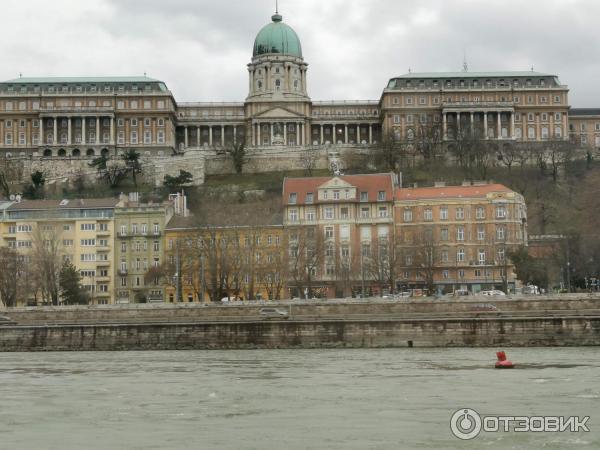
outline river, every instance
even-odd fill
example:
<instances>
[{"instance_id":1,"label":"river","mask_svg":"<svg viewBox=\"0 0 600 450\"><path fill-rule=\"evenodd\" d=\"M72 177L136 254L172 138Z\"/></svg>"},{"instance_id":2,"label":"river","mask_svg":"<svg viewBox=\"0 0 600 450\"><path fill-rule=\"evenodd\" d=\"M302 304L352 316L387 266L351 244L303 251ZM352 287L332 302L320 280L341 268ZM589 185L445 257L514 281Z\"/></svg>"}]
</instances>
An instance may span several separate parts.
<instances>
[{"instance_id":1,"label":"river","mask_svg":"<svg viewBox=\"0 0 600 450\"><path fill-rule=\"evenodd\" d=\"M535 449L600 448L600 349L589 348L506 348L508 358L521 366L512 370L493 370L494 349L383 349L111 352L0 353L0 449L209 449L293 450L297 449L504 448ZM549 433L483 432L472 441L461 441L450 433L450 417L459 408L471 408L483 415L565 415L590 416L587 433Z\"/></svg>"}]
</instances>

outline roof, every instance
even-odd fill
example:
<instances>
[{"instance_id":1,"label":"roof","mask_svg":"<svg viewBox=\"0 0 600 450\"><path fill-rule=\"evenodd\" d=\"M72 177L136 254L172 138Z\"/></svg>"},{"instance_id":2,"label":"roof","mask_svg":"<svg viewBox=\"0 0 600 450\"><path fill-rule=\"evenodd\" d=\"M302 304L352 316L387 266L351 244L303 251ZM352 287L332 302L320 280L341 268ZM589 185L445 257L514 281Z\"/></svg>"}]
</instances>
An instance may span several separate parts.
<instances>
[{"instance_id":1,"label":"roof","mask_svg":"<svg viewBox=\"0 0 600 450\"><path fill-rule=\"evenodd\" d=\"M462 186L427 187L421 188L400 188L396 190L396 200L441 199L464 198L485 198L487 194L494 192L514 192L506 186L499 184L487 184L485 185Z\"/></svg>"},{"instance_id":2,"label":"roof","mask_svg":"<svg viewBox=\"0 0 600 450\"><path fill-rule=\"evenodd\" d=\"M498 77L520 77L543 76L555 77L556 75L545 73L530 71L500 71L498 72L420 72L422 73L413 72L394 77L395 78L411 79L416 78L433 78L437 79L442 78L480 78L487 77L491 78Z\"/></svg>"},{"instance_id":3,"label":"roof","mask_svg":"<svg viewBox=\"0 0 600 450\"><path fill-rule=\"evenodd\" d=\"M6 209L10 211L21 210L46 210L59 209L63 210L72 209L91 209L114 208L120 200L113 198L87 198L85 199L78 199L68 200L65 204L61 204L65 200L22 200L18 203L14 203Z\"/></svg>"},{"instance_id":4,"label":"roof","mask_svg":"<svg viewBox=\"0 0 600 450\"><path fill-rule=\"evenodd\" d=\"M368 192L368 202L378 202L378 191L386 191L386 200L390 202L393 198L393 191L394 187L393 180L393 174L389 173L383 173L380 174L352 175L320 177L285 178L283 184L283 202L287 204L290 193L296 193L297 200L295 204L299 205L305 204L306 194L311 193L315 194L320 186L329 181L338 178L357 188L358 192ZM324 202L317 199L317 195L314 195L314 204ZM359 196L352 201L359 202Z\"/></svg>"},{"instance_id":5,"label":"roof","mask_svg":"<svg viewBox=\"0 0 600 450\"><path fill-rule=\"evenodd\" d=\"M105 83L146 82L159 82L161 81L145 76L124 76L120 77L108 76L106 77L22 77L4 81L3 83L35 84L52 83Z\"/></svg>"},{"instance_id":6,"label":"roof","mask_svg":"<svg viewBox=\"0 0 600 450\"><path fill-rule=\"evenodd\" d=\"M600 116L600 108L571 108L568 113L569 117L576 116Z\"/></svg>"},{"instance_id":7,"label":"roof","mask_svg":"<svg viewBox=\"0 0 600 450\"><path fill-rule=\"evenodd\" d=\"M278 54L289 55L302 58L302 51L300 41L295 31L286 24L282 22L282 16L276 13L272 17L272 22L264 26L258 33L254 41L253 56L265 54Z\"/></svg>"},{"instance_id":8,"label":"roof","mask_svg":"<svg viewBox=\"0 0 600 450\"><path fill-rule=\"evenodd\" d=\"M180 230L192 230L206 227L217 228L233 228L256 227L262 227L279 226L283 224L283 216L281 211L272 212L268 212L264 214L257 214L253 216L253 220L249 220L246 214L239 214L239 205L236 205L236 214L229 214L221 219L210 216L208 218L189 216L185 217L181 216L173 216L164 229L173 231Z\"/></svg>"}]
</instances>

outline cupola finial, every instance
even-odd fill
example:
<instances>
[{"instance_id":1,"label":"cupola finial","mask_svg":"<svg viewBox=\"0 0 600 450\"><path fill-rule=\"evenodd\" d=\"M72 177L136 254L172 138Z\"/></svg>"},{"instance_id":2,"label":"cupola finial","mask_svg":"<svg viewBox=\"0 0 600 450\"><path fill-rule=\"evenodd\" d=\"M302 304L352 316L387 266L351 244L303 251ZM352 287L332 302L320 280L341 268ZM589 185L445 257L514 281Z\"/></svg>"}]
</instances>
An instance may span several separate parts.
<instances>
[{"instance_id":1,"label":"cupola finial","mask_svg":"<svg viewBox=\"0 0 600 450\"><path fill-rule=\"evenodd\" d=\"M276 5L275 14L271 17L273 22L281 22L282 20L282 16L279 14L278 9L278 0L275 0Z\"/></svg>"}]
</instances>

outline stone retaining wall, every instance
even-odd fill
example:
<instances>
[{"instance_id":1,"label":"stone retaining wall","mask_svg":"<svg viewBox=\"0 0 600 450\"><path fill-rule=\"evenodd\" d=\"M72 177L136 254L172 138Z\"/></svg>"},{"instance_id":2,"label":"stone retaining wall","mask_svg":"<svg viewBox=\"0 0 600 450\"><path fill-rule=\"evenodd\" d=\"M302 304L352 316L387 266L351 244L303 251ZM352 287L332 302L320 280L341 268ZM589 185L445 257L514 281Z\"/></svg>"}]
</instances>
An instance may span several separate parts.
<instances>
[{"instance_id":1,"label":"stone retaining wall","mask_svg":"<svg viewBox=\"0 0 600 450\"><path fill-rule=\"evenodd\" d=\"M303 348L321 348L344 347L353 348L408 347L519 346L579 346L600 344L600 317L591 318L578 317L574 318L556 318L424 320L320 321L278 321L172 324L104 325L37 326L0 327L0 351L148 350L203 349Z\"/></svg>"}]
</instances>

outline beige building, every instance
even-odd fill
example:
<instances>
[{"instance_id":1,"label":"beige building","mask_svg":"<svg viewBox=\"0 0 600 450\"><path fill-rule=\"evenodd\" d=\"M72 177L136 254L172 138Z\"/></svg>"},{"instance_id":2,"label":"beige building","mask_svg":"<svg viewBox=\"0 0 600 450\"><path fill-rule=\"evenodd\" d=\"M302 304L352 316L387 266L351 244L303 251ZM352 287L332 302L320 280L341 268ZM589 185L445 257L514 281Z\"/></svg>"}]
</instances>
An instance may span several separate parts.
<instances>
[{"instance_id":1,"label":"beige building","mask_svg":"<svg viewBox=\"0 0 600 450\"><path fill-rule=\"evenodd\" d=\"M291 296L345 296L379 292L393 284L393 202L396 179L394 174L353 175L332 177L286 178L283 185L284 225L288 235L288 284Z\"/></svg>"},{"instance_id":2,"label":"beige building","mask_svg":"<svg viewBox=\"0 0 600 450\"><path fill-rule=\"evenodd\" d=\"M572 108L569 112L569 133L572 141L583 148L600 150L600 109L596 108Z\"/></svg>"},{"instance_id":3,"label":"beige building","mask_svg":"<svg viewBox=\"0 0 600 450\"><path fill-rule=\"evenodd\" d=\"M487 289L515 290L516 278L513 265L508 258L509 252L527 244L527 212L523 196L502 185L492 184L448 186L441 183L434 187L397 189L395 197L395 208L396 244L399 277L398 284L405 288L432 288L441 292L450 292L461 289L476 292Z\"/></svg>"},{"instance_id":4,"label":"beige building","mask_svg":"<svg viewBox=\"0 0 600 450\"><path fill-rule=\"evenodd\" d=\"M164 256L164 236L165 226L175 213L175 206L173 202L167 201L160 203L141 203L136 193L132 193L127 197L123 197L115 210L114 221L115 230L114 275L116 291L115 299L116 303L135 303L158 302L164 301L164 290L159 276L153 277L148 275L150 268L159 268L163 262Z\"/></svg>"},{"instance_id":5,"label":"beige building","mask_svg":"<svg viewBox=\"0 0 600 450\"><path fill-rule=\"evenodd\" d=\"M553 139L568 139L568 88L560 83L556 75L532 72L456 72L410 73L390 80L381 97L382 123L384 132L399 139L416 139L423 129L438 127L444 140L450 141L460 136L461 131L472 130L482 139L504 141L539 141Z\"/></svg>"}]
</instances>

